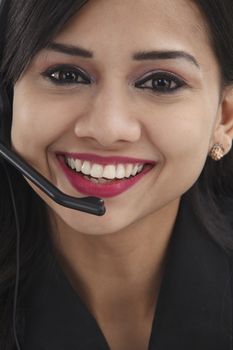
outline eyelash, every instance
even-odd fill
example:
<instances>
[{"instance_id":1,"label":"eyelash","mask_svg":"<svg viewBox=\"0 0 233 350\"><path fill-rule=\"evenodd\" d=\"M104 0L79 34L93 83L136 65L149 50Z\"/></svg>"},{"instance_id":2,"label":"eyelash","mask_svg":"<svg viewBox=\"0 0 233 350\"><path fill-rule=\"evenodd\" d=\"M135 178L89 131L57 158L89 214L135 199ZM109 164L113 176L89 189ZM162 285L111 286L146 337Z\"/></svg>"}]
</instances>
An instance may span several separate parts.
<instances>
[{"instance_id":1,"label":"eyelash","mask_svg":"<svg viewBox=\"0 0 233 350\"><path fill-rule=\"evenodd\" d=\"M184 80L181 79L174 75L174 74L166 72L159 71L151 74L139 81L135 83L135 87L142 89L148 89L152 91L153 93L162 94L170 94L174 93L179 89L183 87L188 86L187 85ZM149 86L145 84L149 82L151 82L150 86ZM161 84L161 86L158 85Z\"/></svg>"},{"instance_id":2,"label":"eyelash","mask_svg":"<svg viewBox=\"0 0 233 350\"><path fill-rule=\"evenodd\" d=\"M42 75L50 80L53 84L58 85L65 85L80 84L84 84L86 85L91 83L92 82L90 78L79 68L77 68L73 66L61 65L63 66L59 66L51 68L45 71ZM62 78L61 76L60 78L60 74L67 74L67 76ZM70 80L66 81L65 82L65 78L70 78ZM56 78L55 76L58 72L58 76ZM81 82L80 80L81 77Z\"/></svg>"},{"instance_id":3,"label":"eyelash","mask_svg":"<svg viewBox=\"0 0 233 350\"><path fill-rule=\"evenodd\" d=\"M175 75L171 73L159 71L151 74L138 81L134 84L136 88L150 90L154 93L159 94L170 94L175 93L179 89L188 85L181 79ZM55 85L65 86L77 84L82 84L87 85L92 83L92 79L91 79L79 68L72 66L62 65L55 67L51 68L45 71L42 75L51 81ZM67 81L64 79L68 78ZM149 84L147 83L152 82Z\"/></svg>"}]
</instances>

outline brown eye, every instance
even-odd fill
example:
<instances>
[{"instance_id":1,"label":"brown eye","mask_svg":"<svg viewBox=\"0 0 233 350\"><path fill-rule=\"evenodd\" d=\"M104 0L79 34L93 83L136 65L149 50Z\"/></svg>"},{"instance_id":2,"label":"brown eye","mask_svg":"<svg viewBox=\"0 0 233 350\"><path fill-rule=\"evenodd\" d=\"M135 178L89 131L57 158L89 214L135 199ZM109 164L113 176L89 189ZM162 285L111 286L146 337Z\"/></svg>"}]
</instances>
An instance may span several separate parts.
<instances>
[{"instance_id":1,"label":"brown eye","mask_svg":"<svg viewBox=\"0 0 233 350\"><path fill-rule=\"evenodd\" d=\"M75 67L59 66L48 70L44 73L42 74L47 78L51 80L54 83L58 85L82 84L90 84L91 80L84 72L77 68Z\"/></svg>"},{"instance_id":2,"label":"brown eye","mask_svg":"<svg viewBox=\"0 0 233 350\"><path fill-rule=\"evenodd\" d=\"M160 93L170 93L174 92L178 89L186 85L185 82L180 79L174 75L169 73L157 72L159 73L154 73L139 81L135 84L136 87L142 89L148 89L153 91L151 92Z\"/></svg>"},{"instance_id":3,"label":"brown eye","mask_svg":"<svg viewBox=\"0 0 233 350\"><path fill-rule=\"evenodd\" d=\"M162 78L164 79L153 79L152 82L152 87L153 89L162 90L160 91L164 90L164 91L176 88L176 83L174 81L166 79Z\"/></svg>"},{"instance_id":4,"label":"brown eye","mask_svg":"<svg viewBox=\"0 0 233 350\"><path fill-rule=\"evenodd\" d=\"M66 72L59 71L54 73L51 76L55 79L60 81L73 82L77 82L83 79L80 79L80 75L79 77L76 73L72 72L68 72L70 71Z\"/></svg>"}]
</instances>

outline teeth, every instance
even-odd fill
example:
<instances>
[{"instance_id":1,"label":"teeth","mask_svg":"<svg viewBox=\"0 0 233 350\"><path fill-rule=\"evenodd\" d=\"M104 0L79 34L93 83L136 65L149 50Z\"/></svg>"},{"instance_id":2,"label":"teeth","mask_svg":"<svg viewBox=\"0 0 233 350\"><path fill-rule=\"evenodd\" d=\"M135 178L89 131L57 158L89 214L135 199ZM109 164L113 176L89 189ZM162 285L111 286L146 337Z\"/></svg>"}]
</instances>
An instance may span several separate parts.
<instances>
[{"instance_id":1,"label":"teeth","mask_svg":"<svg viewBox=\"0 0 233 350\"><path fill-rule=\"evenodd\" d=\"M75 161L72 159L68 159L68 162L71 168L74 169L75 169Z\"/></svg>"},{"instance_id":2,"label":"teeth","mask_svg":"<svg viewBox=\"0 0 233 350\"><path fill-rule=\"evenodd\" d=\"M93 177L98 178L102 178L103 176L104 167L102 165L98 164L93 164L91 170L90 175Z\"/></svg>"},{"instance_id":3,"label":"teeth","mask_svg":"<svg viewBox=\"0 0 233 350\"><path fill-rule=\"evenodd\" d=\"M131 164L127 164L125 174L126 178L129 178L132 173L133 167L133 165Z\"/></svg>"},{"instance_id":4,"label":"teeth","mask_svg":"<svg viewBox=\"0 0 233 350\"><path fill-rule=\"evenodd\" d=\"M113 165L108 165L104 167L104 169L102 177L109 179L114 179L116 176L116 167Z\"/></svg>"},{"instance_id":5,"label":"teeth","mask_svg":"<svg viewBox=\"0 0 233 350\"><path fill-rule=\"evenodd\" d=\"M77 172L80 172L82 168L82 164L81 160L77 159L75 161L75 167Z\"/></svg>"},{"instance_id":6,"label":"teeth","mask_svg":"<svg viewBox=\"0 0 233 350\"><path fill-rule=\"evenodd\" d=\"M101 179L98 179L98 183L102 183L102 184L107 182L107 180L103 178L99 178Z\"/></svg>"},{"instance_id":7,"label":"teeth","mask_svg":"<svg viewBox=\"0 0 233 350\"><path fill-rule=\"evenodd\" d=\"M144 165L142 164L138 166L138 171L136 172L141 172L143 168Z\"/></svg>"},{"instance_id":8,"label":"teeth","mask_svg":"<svg viewBox=\"0 0 233 350\"><path fill-rule=\"evenodd\" d=\"M130 175L135 176L137 174L138 170L139 164L136 164L133 168L132 174Z\"/></svg>"},{"instance_id":9,"label":"teeth","mask_svg":"<svg viewBox=\"0 0 233 350\"><path fill-rule=\"evenodd\" d=\"M89 178L88 176L84 176L86 179L94 183L99 183L99 180L95 178Z\"/></svg>"},{"instance_id":10,"label":"teeth","mask_svg":"<svg viewBox=\"0 0 233 350\"><path fill-rule=\"evenodd\" d=\"M90 175L91 167L91 163L88 161L84 161L82 166L81 168L81 172L86 175Z\"/></svg>"},{"instance_id":11,"label":"teeth","mask_svg":"<svg viewBox=\"0 0 233 350\"><path fill-rule=\"evenodd\" d=\"M134 176L138 173L141 172L144 166L143 164L128 164L108 165L104 166L100 164L92 163L89 161L82 161L78 159L66 158L66 161L70 168L77 171L77 172L81 172L85 175L90 176L98 181L98 183L104 183L105 179L113 180L114 178L118 179L129 178L130 176Z\"/></svg>"},{"instance_id":12,"label":"teeth","mask_svg":"<svg viewBox=\"0 0 233 350\"><path fill-rule=\"evenodd\" d=\"M117 167L116 172L116 178L121 179L125 177L125 167L121 164L120 163Z\"/></svg>"}]
</instances>

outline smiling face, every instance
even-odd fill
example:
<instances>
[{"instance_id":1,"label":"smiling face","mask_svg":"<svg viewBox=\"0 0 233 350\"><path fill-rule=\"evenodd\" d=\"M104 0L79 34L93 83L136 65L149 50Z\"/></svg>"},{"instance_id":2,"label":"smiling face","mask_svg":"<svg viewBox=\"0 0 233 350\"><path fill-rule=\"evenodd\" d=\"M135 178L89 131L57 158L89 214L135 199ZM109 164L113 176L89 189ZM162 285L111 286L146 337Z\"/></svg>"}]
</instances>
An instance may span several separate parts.
<instances>
[{"instance_id":1,"label":"smiling face","mask_svg":"<svg viewBox=\"0 0 233 350\"><path fill-rule=\"evenodd\" d=\"M95 217L60 206L53 202L39 190L30 184L66 226L83 233L100 234L119 231L139 221L151 219L169 210L177 204L181 196L194 184L201 172L212 144L212 138L216 121L220 118L219 91L219 69L209 42L207 31L200 13L190 1L178 0L135 0L120 1L90 1L72 19L48 47L37 54L15 86L13 108L12 139L13 148L27 161L62 191L73 196L98 195L104 197L107 213L102 217ZM125 177L110 185L104 180L89 180L69 169L64 160L64 154L71 165L76 158L77 169L98 178ZM140 175L128 177L142 171Z\"/></svg>"}]
</instances>

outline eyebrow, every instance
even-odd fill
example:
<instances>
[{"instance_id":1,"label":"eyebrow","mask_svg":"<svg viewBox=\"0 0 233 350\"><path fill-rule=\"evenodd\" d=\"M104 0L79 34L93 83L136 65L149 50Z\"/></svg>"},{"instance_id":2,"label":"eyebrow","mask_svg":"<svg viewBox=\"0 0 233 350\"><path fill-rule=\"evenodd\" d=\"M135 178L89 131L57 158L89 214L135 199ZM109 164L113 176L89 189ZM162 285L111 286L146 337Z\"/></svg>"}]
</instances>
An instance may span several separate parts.
<instances>
[{"instance_id":1,"label":"eyebrow","mask_svg":"<svg viewBox=\"0 0 233 350\"><path fill-rule=\"evenodd\" d=\"M133 55L133 59L138 61L143 60L152 60L171 59L184 59L190 62L200 69L200 66L194 56L184 51L172 51L166 50L168 51L144 51L136 53Z\"/></svg>"},{"instance_id":2,"label":"eyebrow","mask_svg":"<svg viewBox=\"0 0 233 350\"><path fill-rule=\"evenodd\" d=\"M46 49L62 53L73 56L78 56L86 58L93 58L94 56L93 52L90 51L85 49L78 46L76 46L64 44L53 42L49 42L47 46L46 45Z\"/></svg>"},{"instance_id":3,"label":"eyebrow","mask_svg":"<svg viewBox=\"0 0 233 350\"><path fill-rule=\"evenodd\" d=\"M151 51L144 51L138 52L133 54L132 58L137 61L150 60L161 60L166 59L164 60L175 59L184 59L190 62L200 69L200 66L194 56L184 51L170 51L172 50L160 51L155 50ZM85 58L93 58L95 54L91 51L78 46L76 46L65 44L53 42L49 42L45 49L73 56L77 56Z\"/></svg>"}]
</instances>

